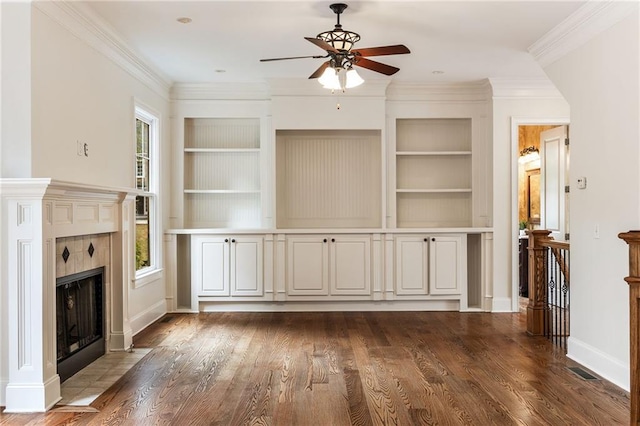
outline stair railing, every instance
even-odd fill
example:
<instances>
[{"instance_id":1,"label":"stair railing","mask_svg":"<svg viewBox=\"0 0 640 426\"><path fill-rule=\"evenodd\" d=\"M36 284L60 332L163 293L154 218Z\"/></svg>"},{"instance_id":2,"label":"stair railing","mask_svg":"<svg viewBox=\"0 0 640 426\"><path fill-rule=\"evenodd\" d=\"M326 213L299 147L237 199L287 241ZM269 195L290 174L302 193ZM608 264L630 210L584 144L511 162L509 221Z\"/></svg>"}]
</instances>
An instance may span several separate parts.
<instances>
[{"instance_id":1,"label":"stair railing","mask_svg":"<svg viewBox=\"0 0 640 426\"><path fill-rule=\"evenodd\" d=\"M640 361L638 358L640 355L640 325L639 321L640 287L640 231L630 231L625 233L621 233L617 236L624 240L629 246L629 276L623 279L628 283L629 289L630 331L630 425L637 426L640 422Z\"/></svg>"},{"instance_id":2,"label":"stair railing","mask_svg":"<svg viewBox=\"0 0 640 426\"><path fill-rule=\"evenodd\" d=\"M566 351L569 333L570 267L570 244L566 242L553 240L550 230L535 230L528 231L529 239L528 255L529 267L529 302L527 308L527 333L531 335L544 335Z\"/></svg>"}]
</instances>

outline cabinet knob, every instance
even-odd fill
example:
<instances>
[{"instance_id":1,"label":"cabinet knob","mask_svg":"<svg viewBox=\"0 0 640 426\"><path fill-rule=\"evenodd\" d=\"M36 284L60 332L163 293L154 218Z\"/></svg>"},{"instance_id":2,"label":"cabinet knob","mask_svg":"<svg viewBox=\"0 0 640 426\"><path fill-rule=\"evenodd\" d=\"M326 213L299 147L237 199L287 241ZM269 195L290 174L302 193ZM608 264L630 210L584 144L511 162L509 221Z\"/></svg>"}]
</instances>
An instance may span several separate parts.
<instances>
[{"instance_id":1,"label":"cabinet knob","mask_svg":"<svg viewBox=\"0 0 640 426\"><path fill-rule=\"evenodd\" d=\"M436 238L432 238L432 241L435 242L436 240Z\"/></svg>"},{"instance_id":2,"label":"cabinet knob","mask_svg":"<svg viewBox=\"0 0 640 426\"><path fill-rule=\"evenodd\" d=\"M424 238L424 242L427 242L428 240L428 238Z\"/></svg>"},{"instance_id":3,"label":"cabinet knob","mask_svg":"<svg viewBox=\"0 0 640 426\"><path fill-rule=\"evenodd\" d=\"M327 241L326 237L323 241L325 244Z\"/></svg>"},{"instance_id":4,"label":"cabinet knob","mask_svg":"<svg viewBox=\"0 0 640 426\"><path fill-rule=\"evenodd\" d=\"M234 243L237 241L234 239L232 239L231 242Z\"/></svg>"},{"instance_id":5,"label":"cabinet knob","mask_svg":"<svg viewBox=\"0 0 640 426\"><path fill-rule=\"evenodd\" d=\"M335 242L335 238L333 238L332 237L331 242Z\"/></svg>"},{"instance_id":6,"label":"cabinet knob","mask_svg":"<svg viewBox=\"0 0 640 426\"><path fill-rule=\"evenodd\" d=\"M227 243L229 242L229 239L226 239L224 240L226 244Z\"/></svg>"}]
</instances>

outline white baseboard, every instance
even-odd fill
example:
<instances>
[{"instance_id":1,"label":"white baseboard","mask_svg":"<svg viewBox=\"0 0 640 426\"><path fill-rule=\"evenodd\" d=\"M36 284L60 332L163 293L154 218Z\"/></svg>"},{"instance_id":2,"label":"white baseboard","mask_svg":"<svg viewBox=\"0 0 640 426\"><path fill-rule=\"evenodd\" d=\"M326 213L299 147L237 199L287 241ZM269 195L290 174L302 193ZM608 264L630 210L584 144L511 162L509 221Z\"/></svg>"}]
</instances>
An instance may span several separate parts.
<instances>
[{"instance_id":1,"label":"white baseboard","mask_svg":"<svg viewBox=\"0 0 640 426\"><path fill-rule=\"evenodd\" d=\"M513 312L512 305L512 299L508 297L494 297L492 300L492 308L491 312L495 313L508 312Z\"/></svg>"},{"instance_id":2,"label":"white baseboard","mask_svg":"<svg viewBox=\"0 0 640 426\"><path fill-rule=\"evenodd\" d=\"M167 313L167 306L166 301L164 298L142 312L131 318L130 319L130 324L132 332L134 336L138 333L143 330L155 321Z\"/></svg>"},{"instance_id":3,"label":"white baseboard","mask_svg":"<svg viewBox=\"0 0 640 426\"><path fill-rule=\"evenodd\" d=\"M573 337L569 337L568 342L568 358L572 359L595 373L605 379L620 387L626 391L630 391L630 366L619 360Z\"/></svg>"},{"instance_id":4,"label":"white baseboard","mask_svg":"<svg viewBox=\"0 0 640 426\"><path fill-rule=\"evenodd\" d=\"M5 398L6 402L4 412L7 413L22 413L45 412L51 408L61 400L60 389L60 377L56 374L44 383L26 383L14 384L8 383L4 388L6 391Z\"/></svg>"},{"instance_id":5,"label":"white baseboard","mask_svg":"<svg viewBox=\"0 0 640 426\"><path fill-rule=\"evenodd\" d=\"M443 300L412 300L400 301L336 301L332 303L308 301L266 302L204 302L200 301L200 311L205 312L323 312L356 311L460 311L459 301Z\"/></svg>"}]
</instances>

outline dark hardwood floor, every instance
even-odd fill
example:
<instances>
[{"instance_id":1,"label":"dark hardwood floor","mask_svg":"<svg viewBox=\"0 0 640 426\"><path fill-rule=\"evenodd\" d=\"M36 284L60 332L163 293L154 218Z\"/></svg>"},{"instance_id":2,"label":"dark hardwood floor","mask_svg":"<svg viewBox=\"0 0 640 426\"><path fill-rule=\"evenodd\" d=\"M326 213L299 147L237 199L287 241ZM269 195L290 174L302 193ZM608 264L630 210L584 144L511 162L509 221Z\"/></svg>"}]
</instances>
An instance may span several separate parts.
<instances>
[{"instance_id":1,"label":"dark hardwood floor","mask_svg":"<svg viewBox=\"0 0 640 426\"><path fill-rule=\"evenodd\" d=\"M368 313L242 313L170 314L135 337L135 347L152 347L152 351L113 386L92 403L93 412L50 412L42 414L0 414L0 423L20 425L302 425L608 425L627 425L629 421L629 394L602 379L585 380L567 368L577 366L543 338L532 338L525 335L524 315L444 312L372 312Z\"/></svg>"}]
</instances>

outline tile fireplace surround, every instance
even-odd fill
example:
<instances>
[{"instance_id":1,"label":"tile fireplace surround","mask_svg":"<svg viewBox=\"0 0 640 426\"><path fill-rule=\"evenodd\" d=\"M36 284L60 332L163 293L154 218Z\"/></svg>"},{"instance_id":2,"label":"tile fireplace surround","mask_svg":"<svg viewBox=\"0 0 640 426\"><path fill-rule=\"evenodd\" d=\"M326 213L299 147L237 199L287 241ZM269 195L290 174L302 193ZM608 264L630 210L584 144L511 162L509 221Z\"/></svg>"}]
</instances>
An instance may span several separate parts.
<instances>
[{"instance_id":1,"label":"tile fireplace surround","mask_svg":"<svg viewBox=\"0 0 640 426\"><path fill-rule=\"evenodd\" d=\"M123 351L131 346L132 334L129 322L127 300L128 285L134 273L130 252L135 234L134 210L135 190L101 187L44 179L0 179L1 212L0 289L0 404L6 407L5 412L39 412L48 410L60 400L60 380L57 373L55 292L56 277L73 270L96 266L105 266L106 343L108 351ZM85 256L75 249L91 239L96 241L98 252L93 256ZM67 264L60 261L63 245L73 243Z\"/></svg>"}]
</instances>

